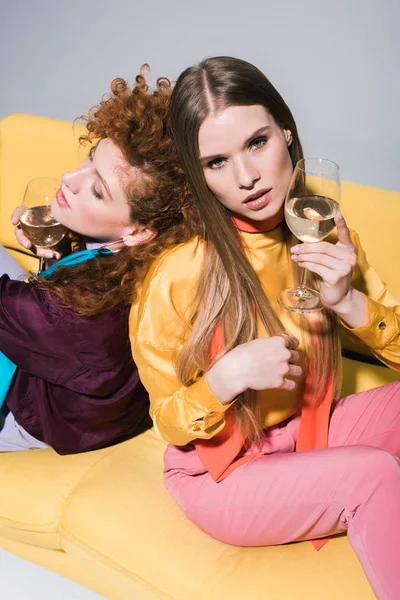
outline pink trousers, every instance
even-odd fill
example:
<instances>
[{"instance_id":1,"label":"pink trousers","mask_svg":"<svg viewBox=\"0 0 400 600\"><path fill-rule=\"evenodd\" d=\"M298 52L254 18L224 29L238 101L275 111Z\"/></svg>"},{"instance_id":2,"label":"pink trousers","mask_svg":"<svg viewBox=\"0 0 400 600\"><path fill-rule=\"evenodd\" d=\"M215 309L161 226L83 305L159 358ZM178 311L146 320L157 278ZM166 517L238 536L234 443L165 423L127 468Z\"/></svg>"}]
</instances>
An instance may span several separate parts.
<instances>
[{"instance_id":1,"label":"pink trousers","mask_svg":"<svg viewBox=\"0 0 400 600\"><path fill-rule=\"evenodd\" d=\"M312 539L347 531L349 540L361 563L372 588L378 600L398 600L400 596L400 459L400 381L344 398L334 406L330 423L328 448L298 453L294 452L300 421L299 417L295 417L278 426L266 429L263 445L268 453L239 467L224 480L218 484L213 481L200 462L193 447L180 448L170 445L165 453L165 485L186 512L187 517L208 534L221 541L239 546L263 546Z\"/></svg>"}]
</instances>

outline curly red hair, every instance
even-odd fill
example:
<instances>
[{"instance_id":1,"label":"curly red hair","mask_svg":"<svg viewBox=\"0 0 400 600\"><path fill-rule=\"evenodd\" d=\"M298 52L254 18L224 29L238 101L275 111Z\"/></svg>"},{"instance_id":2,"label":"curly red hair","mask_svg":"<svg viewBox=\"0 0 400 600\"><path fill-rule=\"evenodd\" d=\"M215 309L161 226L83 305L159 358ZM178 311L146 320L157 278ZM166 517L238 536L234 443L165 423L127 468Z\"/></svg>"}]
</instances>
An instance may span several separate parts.
<instances>
[{"instance_id":1,"label":"curly red hair","mask_svg":"<svg viewBox=\"0 0 400 600\"><path fill-rule=\"evenodd\" d=\"M110 85L111 93L92 108L84 119L88 132L80 138L81 143L91 143L107 138L111 139L120 150L129 165L139 168L143 176L139 186L137 177L124 176L123 183L132 221L152 229L157 233L156 237L142 246L126 247L116 255L92 259L88 270L86 263L73 267L58 267L50 279L34 278L35 284L57 296L61 303L82 314L89 315L104 311L119 305L129 305L135 297L136 284L142 281L153 260L168 247L185 242L193 236L196 228L200 227L196 211L191 199L168 123L172 85L167 78L158 78L154 90L150 91L144 73L148 65L143 65L132 88L121 78L114 79ZM84 289L95 293L82 295Z\"/></svg>"}]
</instances>

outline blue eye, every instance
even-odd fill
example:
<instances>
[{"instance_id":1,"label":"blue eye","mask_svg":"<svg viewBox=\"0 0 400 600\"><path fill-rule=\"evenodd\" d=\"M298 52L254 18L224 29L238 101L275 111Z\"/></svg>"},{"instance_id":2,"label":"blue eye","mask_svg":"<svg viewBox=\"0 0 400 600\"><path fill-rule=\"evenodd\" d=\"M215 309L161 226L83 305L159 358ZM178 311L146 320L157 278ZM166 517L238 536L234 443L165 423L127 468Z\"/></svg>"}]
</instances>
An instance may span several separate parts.
<instances>
[{"instance_id":1,"label":"blue eye","mask_svg":"<svg viewBox=\"0 0 400 600\"><path fill-rule=\"evenodd\" d=\"M222 158L216 158L209 162L207 166L209 168L214 170L222 168L224 164L226 159Z\"/></svg>"},{"instance_id":2,"label":"blue eye","mask_svg":"<svg viewBox=\"0 0 400 600\"><path fill-rule=\"evenodd\" d=\"M104 199L103 198L102 194L100 193L96 190L94 184L91 188L91 191L94 197L100 200Z\"/></svg>"},{"instance_id":3,"label":"blue eye","mask_svg":"<svg viewBox=\"0 0 400 600\"><path fill-rule=\"evenodd\" d=\"M265 145L267 141L267 137L266 136L263 136L256 138L250 142L250 147L254 149L257 149Z\"/></svg>"}]
</instances>

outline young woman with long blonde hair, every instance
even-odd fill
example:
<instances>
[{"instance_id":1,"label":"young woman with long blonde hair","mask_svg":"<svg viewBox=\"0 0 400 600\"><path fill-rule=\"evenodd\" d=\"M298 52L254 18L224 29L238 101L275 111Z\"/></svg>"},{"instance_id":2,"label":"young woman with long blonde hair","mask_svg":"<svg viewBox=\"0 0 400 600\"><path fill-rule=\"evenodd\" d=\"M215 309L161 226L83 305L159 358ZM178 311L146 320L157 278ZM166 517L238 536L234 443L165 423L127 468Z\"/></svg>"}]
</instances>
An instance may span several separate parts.
<instances>
[{"instance_id":1,"label":"young woman with long blonde hair","mask_svg":"<svg viewBox=\"0 0 400 600\"><path fill-rule=\"evenodd\" d=\"M346 329L370 347L374 354L390 367L400 370L399 307L373 269L369 266L356 233L350 232L342 215L336 215L337 237L329 241L298 246L283 221L283 204L294 166L303 154L293 115L277 91L256 67L238 59L217 56L186 70L179 78L173 93L171 111L172 129L203 229L192 240L166 252L153 264L137 302L132 307L130 322L132 350L142 380L149 392L153 422L164 439L170 443L165 458L165 484L191 520L213 537L231 544L255 546L321 538L346 530L378 599L393 600L398 597L400 518L400 382L340 399L341 367L339 329ZM299 278L299 267L307 267L325 308L319 318L294 315L280 306L275 297Z\"/></svg>"}]
</instances>

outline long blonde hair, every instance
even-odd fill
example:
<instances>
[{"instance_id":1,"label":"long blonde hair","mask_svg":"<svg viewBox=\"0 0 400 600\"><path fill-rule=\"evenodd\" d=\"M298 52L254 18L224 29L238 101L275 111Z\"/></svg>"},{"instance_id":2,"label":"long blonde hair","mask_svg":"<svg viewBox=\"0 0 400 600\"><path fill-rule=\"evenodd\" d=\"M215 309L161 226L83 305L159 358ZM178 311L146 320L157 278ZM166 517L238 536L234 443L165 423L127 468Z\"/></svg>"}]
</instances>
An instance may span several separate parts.
<instances>
[{"instance_id":1,"label":"long blonde hair","mask_svg":"<svg viewBox=\"0 0 400 600\"><path fill-rule=\"evenodd\" d=\"M233 106L263 105L281 128L292 131L292 141L289 150L293 166L303 157L302 149L295 122L290 110L283 99L265 76L254 66L244 61L228 57L214 57L202 61L199 65L188 68L180 76L173 91L171 107L171 126L194 202L202 220L207 251L191 311L190 324L193 328L176 361L176 370L183 383L188 385L200 374L206 372L222 355L238 345L257 338L256 314L258 315L270 336L286 334L285 329L272 308L253 269L244 252L238 231L233 224L230 213L214 196L207 185L199 159L198 135L200 126L209 113ZM325 392L326 384L333 372L335 379L335 395L339 392L341 385L340 345L335 316L324 310L319 325L319 349L317 358L305 317L299 317L308 356L312 358L313 399L317 404ZM262 428L255 391L247 390L233 405L239 425L246 433L248 444L261 436ZM224 349L218 356L210 357L210 348L218 323L223 327ZM290 247L297 241L286 228L286 244ZM293 280L299 282L299 267L293 264ZM310 283L319 286L318 277L309 274Z\"/></svg>"}]
</instances>

